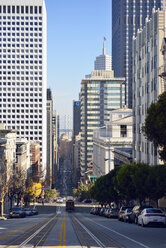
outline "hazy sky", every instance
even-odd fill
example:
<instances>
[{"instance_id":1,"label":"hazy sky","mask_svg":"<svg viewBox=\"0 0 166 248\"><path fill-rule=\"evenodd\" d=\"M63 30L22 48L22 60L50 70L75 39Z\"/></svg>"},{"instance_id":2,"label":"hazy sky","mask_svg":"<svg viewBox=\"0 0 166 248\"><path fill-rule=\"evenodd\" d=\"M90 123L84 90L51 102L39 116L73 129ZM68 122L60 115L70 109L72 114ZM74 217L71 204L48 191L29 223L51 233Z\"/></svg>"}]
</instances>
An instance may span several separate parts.
<instances>
[{"instance_id":1,"label":"hazy sky","mask_svg":"<svg viewBox=\"0 0 166 248\"><path fill-rule=\"evenodd\" d=\"M77 101L80 90L81 80L85 75L90 73L94 68L94 61L96 57L102 53L103 39L107 37L106 46L106 53L111 54L111 31L112 27L111 20L111 0L45 0L47 11L47 28L48 38L47 42L48 52L47 62L48 68L48 79L47 87L50 87L54 95L54 107L60 115L72 115L72 103L74 99Z\"/></svg>"}]
</instances>

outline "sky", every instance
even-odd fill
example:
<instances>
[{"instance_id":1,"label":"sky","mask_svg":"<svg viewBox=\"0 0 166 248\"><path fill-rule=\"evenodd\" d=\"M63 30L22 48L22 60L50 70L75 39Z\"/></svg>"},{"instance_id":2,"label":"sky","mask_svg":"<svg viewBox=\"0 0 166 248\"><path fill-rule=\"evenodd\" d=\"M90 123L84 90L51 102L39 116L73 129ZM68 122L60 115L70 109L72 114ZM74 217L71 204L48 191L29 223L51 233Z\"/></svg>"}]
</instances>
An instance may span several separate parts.
<instances>
[{"instance_id":1,"label":"sky","mask_svg":"<svg viewBox=\"0 0 166 248\"><path fill-rule=\"evenodd\" d=\"M91 73L94 69L94 63L96 56L102 55L103 40L105 36L107 40L106 39L105 45L107 54L111 55L111 32L112 28L111 19L112 12L111 8L111 0L45 0L47 12L47 87L52 89L54 100L54 107L60 116L68 115L72 117L72 108L73 100L78 100L81 87L81 81L86 75Z\"/></svg>"}]
</instances>

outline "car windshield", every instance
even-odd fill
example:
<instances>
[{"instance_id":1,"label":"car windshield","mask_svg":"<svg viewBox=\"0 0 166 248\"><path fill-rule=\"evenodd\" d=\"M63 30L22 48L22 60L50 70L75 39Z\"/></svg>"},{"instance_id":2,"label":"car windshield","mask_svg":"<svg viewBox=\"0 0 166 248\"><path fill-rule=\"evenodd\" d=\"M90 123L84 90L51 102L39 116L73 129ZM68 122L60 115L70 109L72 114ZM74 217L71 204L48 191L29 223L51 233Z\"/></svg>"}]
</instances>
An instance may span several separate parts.
<instances>
[{"instance_id":1,"label":"car windshield","mask_svg":"<svg viewBox=\"0 0 166 248\"><path fill-rule=\"evenodd\" d=\"M163 213L162 210L158 209L147 209L146 212L149 213Z\"/></svg>"}]
</instances>

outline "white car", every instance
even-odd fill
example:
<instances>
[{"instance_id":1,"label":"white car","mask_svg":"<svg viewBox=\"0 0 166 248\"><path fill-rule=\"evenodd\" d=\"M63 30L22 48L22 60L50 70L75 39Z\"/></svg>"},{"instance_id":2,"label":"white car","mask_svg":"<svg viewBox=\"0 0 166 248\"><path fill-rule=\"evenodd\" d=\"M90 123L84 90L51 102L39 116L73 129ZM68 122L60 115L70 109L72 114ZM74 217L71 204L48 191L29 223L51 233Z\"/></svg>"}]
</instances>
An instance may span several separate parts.
<instances>
[{"instance_id":1,"label":"white car","mask_svg":"<svg viewBox=\"0 0 166 248\"><path fill-rule=\"evenodd\" d=\"M63 203L63 198L57 198L56 202L59 203Z\"/></svg>"},{"instance_id":2,"label":"white car","mask_svg":"<svg viewBox=\"0 0 166 248\"><path fill-rule=\"evenodd\" d=\"M159 208L145 208L138 217L138 225L142 225L143 227L147 225L165 225L166 223L166 217L163 211Z\"/></svg>"}]
</instances>

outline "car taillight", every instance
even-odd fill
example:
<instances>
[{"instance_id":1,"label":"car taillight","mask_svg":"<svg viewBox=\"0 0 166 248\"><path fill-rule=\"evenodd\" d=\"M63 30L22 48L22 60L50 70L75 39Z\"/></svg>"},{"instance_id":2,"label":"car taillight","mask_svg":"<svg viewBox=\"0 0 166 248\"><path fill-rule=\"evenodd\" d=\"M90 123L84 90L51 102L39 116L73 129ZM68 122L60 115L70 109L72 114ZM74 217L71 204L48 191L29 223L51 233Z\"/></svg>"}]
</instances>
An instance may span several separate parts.
<instances>
[{"instance_id":1,"label":"car taillight","mask_svg":"<svg viewBox=\"0 0 166 248\"><path fill-rule=\"evenodd\" d=\"M145 213L145 217L150 217L152 215L146 214Z\"/></svg>"}]
</instances>

